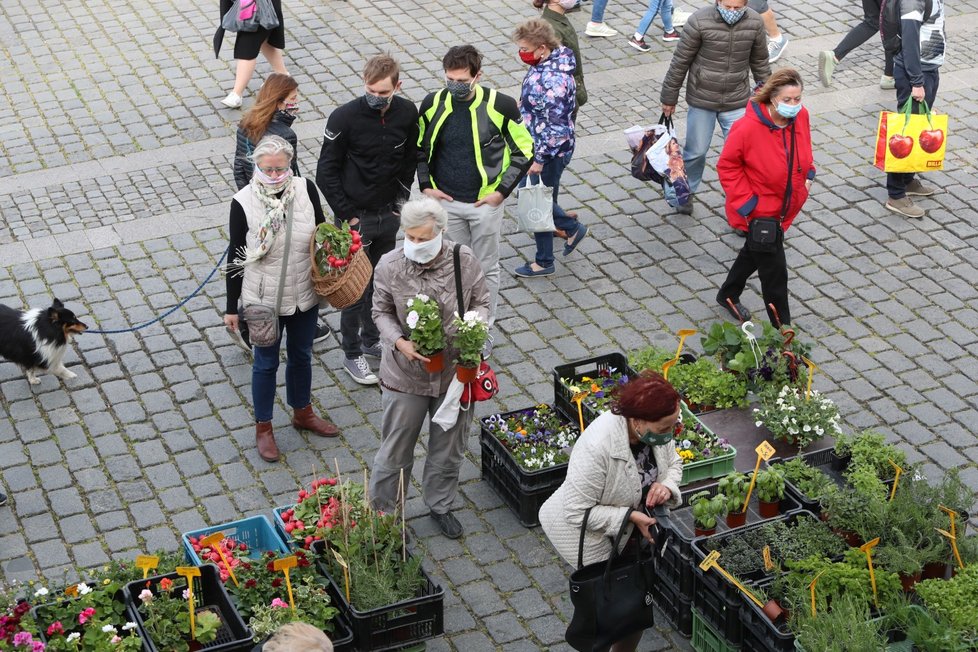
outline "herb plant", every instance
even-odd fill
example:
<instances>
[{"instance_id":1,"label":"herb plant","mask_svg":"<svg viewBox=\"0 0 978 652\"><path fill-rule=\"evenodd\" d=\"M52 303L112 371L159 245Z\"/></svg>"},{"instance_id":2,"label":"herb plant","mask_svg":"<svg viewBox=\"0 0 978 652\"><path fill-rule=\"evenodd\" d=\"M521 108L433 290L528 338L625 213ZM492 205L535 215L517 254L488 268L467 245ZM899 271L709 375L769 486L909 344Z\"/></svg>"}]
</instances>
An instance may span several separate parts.
<instances>
[{"instance_id":1,"label":"herb plant","mask_svg":"<svg viewBox=\"0 0 978 652\"><path fill-rule=\"evenodd\" d=\"M800 492L810 499L817 500L823 497L834 484L833 480L826 474L819 469L808 464L803 459L795 457L790 460L776 463L772 466L782 471L786 480L796 487Z\"/></svg>"},{"instance_id":2,"label":"herb plant","mask_svg":"<svg viewBox=\"0 0 978 652\"><path fill-rule=\"evenodd\" d=\"M722 493L711 497L707 491L701 491L690 497L689 502L692 508L693 517L697 527L703 530L711 530L716 527L718 518L722 516L726 513L726 501Z\"/></svg>"},{"instance_id":3,"label":"herb plant","mask_svg":"<svg viewBox=\"0 0 978 652\"><path fill-rule=\"evenodd\" d=\"M749 486L749 480L746 474L738 472L733 472L718 481L718 491L724 497L726 504L726 513L743 511L744 503L746 499Z\"/></svg>"},{"instance_id":4,"label":"herb plant","mask_svg":"<svg viewBox=\"0 0 978 652\"><path fill-rule=\"evenodd\" d=\"M758 500L765 502L775 502L779 501L784 497L785 485L784 476L782 472L775 468L767 468L757 472L756 476L755 489L757 493Z\"/></svg>"}]
</instances>

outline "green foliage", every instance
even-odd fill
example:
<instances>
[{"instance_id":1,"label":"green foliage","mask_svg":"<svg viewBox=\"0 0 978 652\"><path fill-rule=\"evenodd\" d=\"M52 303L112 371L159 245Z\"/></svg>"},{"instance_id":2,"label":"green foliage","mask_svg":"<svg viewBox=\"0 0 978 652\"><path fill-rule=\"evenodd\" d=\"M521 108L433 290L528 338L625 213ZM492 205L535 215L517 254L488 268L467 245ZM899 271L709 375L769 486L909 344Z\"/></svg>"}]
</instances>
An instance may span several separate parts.
<instances>
[{"instance_id":1,"label":"green foliage","mask_svg":"<svg viewBox=\"0 0 978 652\"><path fill-rule=\"evenodd\" d=\"M812 618L810 608L794 612L790 624L797 637L797 642L806 650L821 652L865 652L887 649L887 639L883 630L883 621L879 619L872 619L869 606L862 601L843 596L832 603L832 608L827 613L819 612Z\"/></svg>"},{"instance_id":2,"label":"green foliage","mask_svg":"<svg viewBox=\"0 0 978 652\"><path fill-rule=\"evenodd\" d=\"M761 393L760 407L754 410L758 425L765 425L775 437L797 446L801 450L825 435L836 436L842 432L838 410L833 401L813 390L806 399L806 391L802 388L790 385L785 385L776 390L774 385Z\"/></svg>"},{"instance_id":3,"label":"green foliage","mask_svg":"<svg viewBox=\"0 0 978 652\"><path fill-rule=\"evenodd\" d=\"M726 513L726 501L723 495L719 494L711 497L707 491L701 491L690 497L689 503L692 507L693 516L697 527L704 530L709 530L715 528L717 523L718 518Z\"/></svg>"},{"instance_id":4,"label":"green foliage","mask_svg":"<svg viewBox=\"0 0 978 652\"><path fill-rule=\"evenodd\" d=\"M305 622L325 631L333 631L333 620L339 611L332 605L325 587L326 580L309 567L309 572L296 572L300 569L292 569L292 582L295 613L288 605L288 597L283 587L266 595L265 599L253 606L250 612L249 624L255 633L255 643L273 633L282 625L291 622ZM280 578L283 573L276 573Z\"/></svg>"},{"instance_id":5,"label":"green foliage","mask_svg":"<svg viewBox=\"0 0 978 652\"><path fill-rule=\"evenodd\" d=\"M921 582L916 585L916 592L928 610L970 644L978 643L978 569L978 565L970 565L963 570L959 569L956 575L949 580L934 579Z\"/></svg>"},{"instance_id":6,"label":"green foliage","mask_svg":"<svg viewBox=\"0 0 978 652\"><path fill-rule=\"evenodd\" d=\"M689 403L701 406L711 406L721 409L737 407L746 407L748 389L745 376L732 374L720 370L711 359L703 357L691 363L674 365L671 369L669 380L686 399Z\"/></svg>"},{"instance_id":7,"label":"green foliage","mask_svg":"<svg viewBox=\"0 0 978 652\"><path fill-rule=\"evenodd\" d=\"M790 460L773 464L772 466L782 471L786 480L795 486L802 494L813 500L821 499L835 484L829 476L819 469L808 464L800 456Z\"/></svg>"},{"instance_id":8,"label":"green foliage","mask_svg":"<svg viewBox=\"0 0 978 652\"><path fill-rule=\"evenodd\" d=\"M749 479L746 474L734 471L718 481L718 492L723 495L726 503L726 512L741 512L746 499L749 486Z\"/></svg>"},{"instance_id":9,"label":"green foliage","mask_svg":"<svg viewBox=\"0 0 978 652\"><path fill-rule=\"evenodd\" d=\"M785 480L783 472L778 469L772 467L758 471L756 475L755 490L757 493L758 500L766 502L775 502L779 501L784 497L785 485Z\"/></svg>"},{"instance_id":10,"label":"green foliage","mask_svg":"<svg viewBox=\"0 0 978 652\"><path fill-rule=\"evenodd\" d=\"M966 652L972 648L963 641L959 633L951 629L934 618L932 614L923 608L904 599L887 607L886 620L889 625L906 633L907 637L913 641L914 649L920 652Z\"/></svg>"},{"instance_id":11,"label":"green foliage","mask_svg":"<svg viewBox=\"0 0 978 652\"><path fill-rule=\"evenodd\" d=\"M891 461L902 468L906 467L906 453L901 449L886 443L884 435L873 430L866 430L854 435L841 434L837 435L835 448L836 454L840 456L851 455L851 460L846 473L847 479L852 471L860 467L870 467L878 477L883 480L893 478L895 474Z\"/></svg>"},{"instance_id":12,"label":"green foliage","mask_svg":"<svg viewBox=\"0 0 978 652\"><path fill-rule=\"evenodd\" d=\"M409 339L417 346L417 352L424 356L428 356L444 349L446 345L445 335L439 305L435 300L424 294L418 294L408 301L408 312L406 316L406 322L410 332Z\"/></svg>"},{"instance_id":13,"label":"green foliage","mask_svg":"<svg viewBox=\"0 0 978 652\"><path fill-rule=\"evenodd\" d=\"M478 367L482 360L482 350L488 335L488 324L476 311L467 311L461 319L457 314L452 323L455 328L454 345L458 352L455 362L460 365L470 367Z\"/></svg>"},{"instance_id":14,"label":"green foliage","mask_svg":"<svg viewBox=\"0 0 978 652\"><path fill-rule=\"evenodd\" d=\"M144 590L140 595L136 606L142 616L146 633L151 639L159 650L170 652L186 652L190 650L189 642L191 633L188 602L183 596L188 587L185 577L178 577L173 580L164 578L154 587ZM220 617L208 610L197 608L195 612L195 640L204 645L216 639L220 624ZM200 592L195 592L200 600Z\"/></svg>"},{"instance_id":15,"label":"green foliage","mask_svg":"<svg viewBox=\"0 0 978 652\"><path fill-rule=\"evenodd\" d=\"M828 514L828 522L831 527L844 531L857 533L865 540L875 538L885 519L886 508L885 486L880 485L884 491L865 494L851 487L830 487L822 502L824 509Z\"/></svg>"},{"instance_id":16,"label":"green foliage","mask_svg":"<svg viewBox=\"0 0 978 652\"><path fill-rule=\"evenodd\" d=\"M801 560L785 562L788 572L774 581L771 591L775 595L781 597L781 604L795 613L800 609L810 609L811 602L809 588L812 579L821 573L816 589L816 611L821 614L827 613L828 607L845 596L853 600L854 604L870 607L874 605L873 591L865 554L857 549L848 549L842 561L833 562L824 557L812 556ZM881 568L873 568L880 604L887 604L901 595L902 587L899 578L896 574Z\"/></svg>"},{"instance_id":17,"label":"green foliage","mask_svg":"<svg viewBox=\"0 0 978 652\"><path fill-rule=\"evenodd\" d=\"M650 370L661 373L662 366L667 361L675 358L675 354L667 349L654 346L648 346L648 347L629 353L628 358L630 367L640 373L646 370Z\"/></svg>"},{"instance_id":18,"label":"green foliage","mask_svg":"<svg viewBox=\"0 0 978 652\"><path fill-rule=\"evenodd\" d=\"M759 387L771 382L779 387L790 382L786 358L782 356L785 338L780 331L766 321L762 322L759 335L755 326L756 348L752 347L739 325L724 321L712 324L700 341L706 355L716 357L723 367L744 375L751 384ZM799 361L801 356L810 357L811 344L796 339L791 342L791 348ZM807 379L807 368L799 362L799 372L794 382L804 384Z\"/></svg>"}]
</instances>

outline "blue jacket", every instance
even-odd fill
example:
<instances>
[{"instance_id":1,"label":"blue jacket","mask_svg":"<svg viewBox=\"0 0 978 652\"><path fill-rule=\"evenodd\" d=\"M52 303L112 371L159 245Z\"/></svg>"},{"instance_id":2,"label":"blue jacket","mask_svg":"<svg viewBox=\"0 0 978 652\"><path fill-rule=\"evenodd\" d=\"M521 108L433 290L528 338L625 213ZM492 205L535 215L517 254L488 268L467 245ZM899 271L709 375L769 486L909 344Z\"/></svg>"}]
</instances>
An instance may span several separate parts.
<instances>
[{"instance_id":1,"label":"blue jacket","mask_svg":"<svg viewBox=\"0 0 978 652\"><path fill-rule=\"evenodd\" d=\"M568 47L561 46L551 52L548 58L529 68L522 85L520 109L534 142L534 160L539 163L545 163L553 158L565 156L573 152L575 144L574 124L572 116L576 108L576 83L573 75L576 69L576 60L572 51Z\"/></svg>"}]
</instances>

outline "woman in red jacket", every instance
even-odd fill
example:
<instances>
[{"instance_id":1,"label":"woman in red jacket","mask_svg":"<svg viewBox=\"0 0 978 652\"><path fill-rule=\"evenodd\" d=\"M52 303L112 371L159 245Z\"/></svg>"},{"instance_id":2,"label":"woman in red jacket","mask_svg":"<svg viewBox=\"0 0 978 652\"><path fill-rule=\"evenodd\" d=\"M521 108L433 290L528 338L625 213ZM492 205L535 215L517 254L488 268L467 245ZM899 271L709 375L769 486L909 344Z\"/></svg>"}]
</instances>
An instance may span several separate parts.
<instances>
[{"instance_id":1,"label":"woman in red jacket","mask_svg":"<svg viewBox=\"0 0 978 652\"><path fill-rule=\"evenodd\" d=\"M756 271L760 279L764 303L773 325L791 323L787 285L788 273L782 237L807 199L815 174L811 142L809 115L801 102L803 86L799 73L792 69L781 69L770 76L764 85L749 102L746 114L731 127L717 165L718 175L726 197L726 213L729 224L747 235L746 241L718 293L716 300L741 322L750 319L750 314L739 301L748 278ZM768 247L756 241L749 223L758 218L773 218L773 241Z\"/></svg>"}]
</instances>

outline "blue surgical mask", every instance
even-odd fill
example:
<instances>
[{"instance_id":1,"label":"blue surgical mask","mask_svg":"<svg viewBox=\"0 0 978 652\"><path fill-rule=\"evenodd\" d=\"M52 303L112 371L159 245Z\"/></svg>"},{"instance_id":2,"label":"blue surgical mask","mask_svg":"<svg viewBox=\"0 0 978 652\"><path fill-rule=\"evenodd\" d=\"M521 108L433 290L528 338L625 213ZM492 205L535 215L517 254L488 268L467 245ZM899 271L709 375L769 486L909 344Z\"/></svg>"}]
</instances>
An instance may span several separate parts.
<instances>
[{"instance_id":1,"label":"blue surgical mask","mask_svg":"<svg viewBox=\"0 0 978 652\"><path fill-rule=\"evenodd\" d=\"M801 103L794 105L790 105L778 102L775 107L778 114L785 118L790 119L795 118L799 113L802 107Z\"/></svg>"},{"instance_id":2,"label":"blue surgical mask","mask_svg":"<svg viewBox=\"0 0 978 652\"><path fill-rule=\"evenodd\" d=\"M718 5L717 4L717 9L724 21L729 25L733 25L743 18L746 12L746 8L733 10L724 8Z\"/></svg>"},{"instance_id":3,"label":"blue surgical mask","mask_svg":"<svg viewBox=\"0 0 978 652\"><path fill-rule=\"evenodd\" d=\"M472 91L474 82L468 82L452 80L446 80L445 84L446 88L452 95L455 99L462 100L466 99Z\"/></svg>"}]
</instances>

